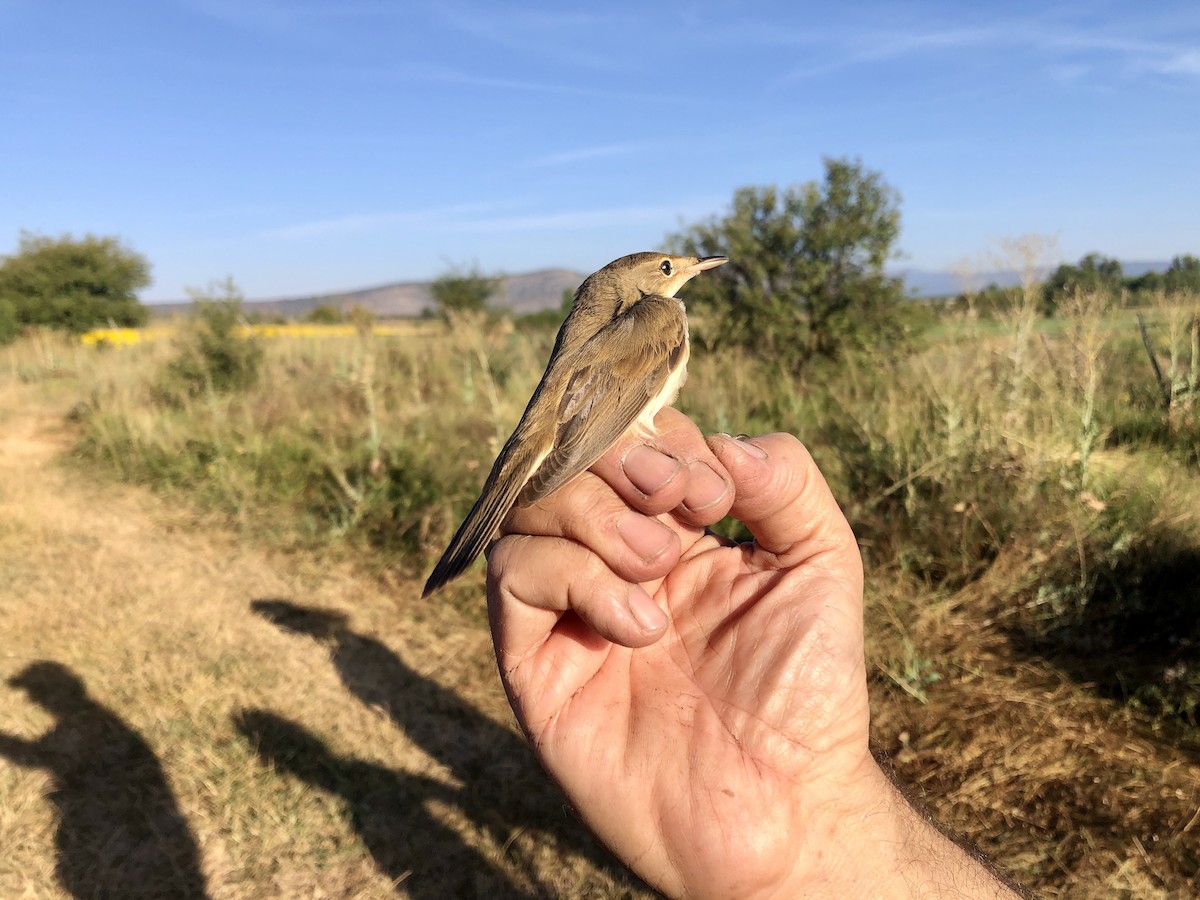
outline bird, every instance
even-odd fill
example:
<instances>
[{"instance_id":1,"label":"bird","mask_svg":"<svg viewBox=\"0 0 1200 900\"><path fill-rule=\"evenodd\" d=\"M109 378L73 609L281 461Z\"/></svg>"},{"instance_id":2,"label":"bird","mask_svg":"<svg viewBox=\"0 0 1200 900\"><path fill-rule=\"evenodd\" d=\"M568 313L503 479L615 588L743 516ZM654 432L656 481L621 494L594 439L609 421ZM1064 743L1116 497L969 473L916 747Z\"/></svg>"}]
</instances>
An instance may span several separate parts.
<instances>
[{"instance_id":1,"label":"bird","mask_svg":"<svg viewBox=\"0 0 1200 900\"><path fill-rule=\"evenodd\" d=\"M700 257L640 251L617 259L588 276L577 289L570 312L560 328L545 371L515 429L498 454L480 494L428 578L421 596L426 597L465 571L495 535L504 518L514 506L526 507L544 499L593 465L626 431L636 427L645 436L652 435L654 415L675 399L686 378L689 349L686 310L674 294L695 275L728 262L727 256Z\"/></svg>"}]
</instances>

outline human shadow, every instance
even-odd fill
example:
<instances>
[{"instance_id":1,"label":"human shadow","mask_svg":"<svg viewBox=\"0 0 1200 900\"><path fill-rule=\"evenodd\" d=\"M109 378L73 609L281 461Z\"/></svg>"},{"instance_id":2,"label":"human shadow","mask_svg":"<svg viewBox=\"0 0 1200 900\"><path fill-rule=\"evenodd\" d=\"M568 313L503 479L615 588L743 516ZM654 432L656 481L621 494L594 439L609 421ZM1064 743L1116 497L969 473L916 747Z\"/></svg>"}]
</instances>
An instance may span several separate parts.
<instances>
[{"instance_id":1,"label":"human shadow","mask_svg":"<svg viewBox=\"0 0 1200 900\"><path fill-rule=\"evenodd\" d=\"M335 755L320 739L300 725L265 710L253 709L239 712L233 723L262 759L316 787L344 798L351 822L372 855L378 868L416 900L477 896L518 897L528 894L428 810L431 803L457 804L457 789L423 776L397 772L368 761Z\"/></svg>"},{"instance_id":2,"label":"human shadow","mask_svg":"<svg viewBox=\"0 0 1200 900\"><path fill-rule=\"evenodd\" d=\"M56 718L55 725L34 741L0 731L0 756L20 766L47 770L54 782L48 798L57 809L57 874L63 889L78 898L131 898L148 897L202 898L207 896L196 840L178 807L156 755L144 739L118 716L88 695L84 682L66 666L52 661L35 662L7 681L11 686L22 689L30 699Z\"/></svg>"},{"instance_id":3,"label":"human shadow","mask_svg":"<svg viewBox=\"0 0 1200 900\"><path fill-rule=\"evenodd\" d=\"M628 870L598 843L567 808L564 796L536 763L526 742L432 679L419 674L380 640L350 630L345 613L279 599L258 599L250 604L254 612L288 632L313 638L329 647L332 661L345 687L364 704L385 711L396 726L427 754L442 763L462 785L452 801L470 820L502 844L521 830L532 829L553 835L559 845L580 855L619 880L638 883Z\"/></svg>"}]
</instances>

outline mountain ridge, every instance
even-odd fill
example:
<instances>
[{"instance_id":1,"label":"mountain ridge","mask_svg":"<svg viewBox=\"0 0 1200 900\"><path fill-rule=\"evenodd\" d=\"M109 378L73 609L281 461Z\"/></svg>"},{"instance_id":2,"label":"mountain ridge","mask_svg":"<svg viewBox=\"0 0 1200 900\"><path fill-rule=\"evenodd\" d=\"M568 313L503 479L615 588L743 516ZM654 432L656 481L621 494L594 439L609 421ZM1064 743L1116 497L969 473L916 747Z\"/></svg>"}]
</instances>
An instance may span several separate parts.
<instances>
[{"instance_id":1,"label":"mountain ridge","mask_svg":"<svg viewBox=\"0 0 1200 900\"><path fill-rule=\"evenodd\" d=\"M431 289L432 282L403 281L350 290L283 298L244 300L243 311L299 318L321 306L336 306L344 312L355 306L364 308L379 318L411 318L436 308ZM552 268L532 272L500 277L498 289L490 302L492 306L523 314L561 306L565 290L573 292L587 276L565 268ZM168 316L187 313L192 305L191 300L146 304L153 316Z\"/></svg>"},{"instance_id":2,"label":"mountain ridge","mask_svg":"<svg viewBox=\"0 0 1200 900\"><path fill-rule=\"evenodd\" d=\"M245 300L242 306L246 312L300 318L319 306L336 306L344 312L355 306L363 307L379 318L411 318L436 309L431 290L432 282L403 281L350 290L283 298ZM573 292L587 275L565 268L550 268L499 277L500 285L491 302L492 306L520 314L560 308L566 291ZM888 273L904 280L907 294L915 300L957 295L963 288L962 277L949 271L912 268L895 268ZM971 279L976 290L993 283L1006 287L1021 283L1018 271L997 269L972 273ZM1122 261L1123 273L1128 277L1151 271L1165 271L1170 263L1157 261ZM188 313L191 300L146 304L153 316L168 316Z\"/></svg>"}]
</instances>

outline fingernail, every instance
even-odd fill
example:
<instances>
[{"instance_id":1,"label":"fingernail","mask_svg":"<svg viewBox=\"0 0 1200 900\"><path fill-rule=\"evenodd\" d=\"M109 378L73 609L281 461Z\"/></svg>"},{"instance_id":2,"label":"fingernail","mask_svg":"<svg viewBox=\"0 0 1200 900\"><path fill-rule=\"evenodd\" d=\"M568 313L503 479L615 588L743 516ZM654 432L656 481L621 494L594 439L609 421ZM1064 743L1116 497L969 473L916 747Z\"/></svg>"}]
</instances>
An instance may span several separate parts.
<instances>
[{"instance_id":1,"label":"fingernail","mask_svg":"<svg viewBox=\"0 0 1200 900\"><path fill-rule=\"evenodd\" d=\"M662 630L669 623L666 614L640 585L635 584L631 587L628 598L629 611L637 623L647 632L654 632Z\"/></svg>"},{"instance_id":2,"label":"fingernail","mask_svg":"<svg viewBox=\"0 0 1200 900\"><path fill-rule=\"evenodd\" d=\"M617 524L617 530L628 547L644 561L649 562L660 556L670 545L673 539L673 534L670 529L655 519L646 517L631 511L624 514Z\"/></svg>"},{"instance_id":3,"label":"fingernail","mask_svg":"<svg viewBox=\"0 0 1200 900\"><path fill-rule=\"evenodd\" d=\"M757 445L750 442L750 437L745 434L738 434L733 440L740 448L744 452L761 460L767 459L767 452Z\"/></svg>"},{"instance_id":4,"label":"fingernail","mask_svg":"<svg viewBox=\"0 0 1200 900\"><path fill-rule=\"evenodd\" d=\"M683 504L693 512L701 511L721 501L729 489L728 483L704 462L696 461L690 468L691 481Z\"/></svg>"},{"instance_id":5,"label":"fingernail","mask_svg":"<svg viewBox=\"0 0 1200 900\"><path fill-rule=\"evenodd\" d=\"M645 495L652 494L674 478L682 467L680 461L647 445L637 445L628 452L622 461L622 468L632 484Z\"/></svg>"}]
</instances>

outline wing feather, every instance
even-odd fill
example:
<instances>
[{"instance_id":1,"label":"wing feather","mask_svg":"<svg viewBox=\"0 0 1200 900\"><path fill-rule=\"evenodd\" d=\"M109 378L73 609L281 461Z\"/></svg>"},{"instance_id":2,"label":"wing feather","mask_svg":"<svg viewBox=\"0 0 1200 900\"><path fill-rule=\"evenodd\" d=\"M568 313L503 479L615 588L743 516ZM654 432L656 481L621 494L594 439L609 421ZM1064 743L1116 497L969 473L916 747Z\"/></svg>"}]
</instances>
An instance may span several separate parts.
<instances>
[{"instance_id":1,"label":"wing feather","mask_svg":"<svg viewBox=\"0 0 1200 900\"><path fill-rule=\"evenodd\" d=\"M459 527L428 579L423 591L423 597L428 595L466 570L494 536L504 518L513 506L525 482L527 473L518 470L527 466L531 469L537 465L536 459L527 463L522 460L515 437L509 439L495 463L476 502Z\"/></svg>"},{"instance_id":2,"label":"wing feather","mask_svg":"<svg viewBox=\"0 0 1200 900\"><path fill-rule=\"evenodd\" d=\"M687 345L687 321L680 302L672 298L647 296L602 328L580 348L579 357L594 361L572 373L559 406L559 425L553 449L532 474L517 501L523 506L531 504L555 491L592 465L627 430L651 402L661 394Z\"/></svg>"}]
</instances>

